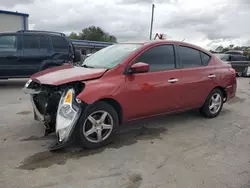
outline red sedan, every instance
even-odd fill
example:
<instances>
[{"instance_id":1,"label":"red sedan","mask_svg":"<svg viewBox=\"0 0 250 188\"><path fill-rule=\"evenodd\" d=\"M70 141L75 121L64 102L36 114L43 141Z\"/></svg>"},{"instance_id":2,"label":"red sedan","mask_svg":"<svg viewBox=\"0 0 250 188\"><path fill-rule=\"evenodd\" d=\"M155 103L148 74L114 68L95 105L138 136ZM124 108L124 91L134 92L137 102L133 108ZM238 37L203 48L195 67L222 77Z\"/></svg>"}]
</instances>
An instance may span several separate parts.
<instances>
[{"instance_id":1,"label":"red sedan","mask_svg":"<svg viewBox=\"0 0 250 188\"><path fill-rule=\"evenodd\" d=\"M214 118L219 114L225 102L236 95L236 76L235 71L230 65L226 64L209 52L199 47L186 43L174 41L152 41L144 43L126 43L116 44L105 48L97 52L86 59L81 67L71 65L67 65L49 69L38 73L32 76L25 86L25 91L31 95L31 99L33 106L35 119L39 120L44 122L47 134L55 131L57 136L57 142L50 149L57 149L62 147L69 143L75 136L83 147L92 148L99 147L110 142L120 124L130 121L168 113L179 112L192 109L200 109L201 114L208 118Z\"/></svg>"}]
</instances>

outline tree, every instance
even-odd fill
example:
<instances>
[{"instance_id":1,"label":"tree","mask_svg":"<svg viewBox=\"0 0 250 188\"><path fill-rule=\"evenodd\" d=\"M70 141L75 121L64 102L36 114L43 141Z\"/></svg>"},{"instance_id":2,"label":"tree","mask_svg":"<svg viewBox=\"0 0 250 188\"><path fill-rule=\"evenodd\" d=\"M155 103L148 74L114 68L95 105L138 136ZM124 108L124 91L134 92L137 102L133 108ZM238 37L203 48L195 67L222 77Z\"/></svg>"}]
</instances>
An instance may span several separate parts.
<instances>
[{"instance_id":1,"label":"tree","mask_svg":"<svg viewBox=\"0 0 250 188\"><path fill-rule=\"evenodd\" d=\"M74 39L80 39L78 35L76 34L78 33L72 32L69 36L69 38Z\"/></svg>"},{"instance_id":2,"label":"tree","mask_svg":"<svg viewBox=\"0 0 250 188\"><path fill-rule=\"evenodd\" d=\"M103 30L102 28L94 26L90 26L90 27L84 29L79 33L72 32L69 36L69 38L73 39L86 40L98 41L109 42L117 42L117 40L115 36L111 35Z\"/></svg>"},{"instance_id":3,"label":"tree","mask_svg":"<svg viewBox=\"0 0 250 188\"><path fill-rule=\"evenodd\" d=\"M231 51L233 49L234 45L233 44L229 45L228 49L229 48Z\"/></svg>"},{"instance_id":4,"label":"tree","mask_svg":"<svg viewBox=\"0 0 250 188\"><path fill-rule=\"evenodd\" d=\"M250 46L235 46L232 44L226 47L220 46L218 46L215 51L215 52L224 53L231 50L242 51L243 51L243 55L247 56L250 55Z\"/></svg>"},{"instance_id":5,"label":"tree","mask_svg":"<svg viewBox=\"0 0 250 188\"><path fill-rule=\"evenodd\" d=\"M218 46L215 51L218 52L222 52L223 50L223 46Z\"/></svg>"}]
</instances>

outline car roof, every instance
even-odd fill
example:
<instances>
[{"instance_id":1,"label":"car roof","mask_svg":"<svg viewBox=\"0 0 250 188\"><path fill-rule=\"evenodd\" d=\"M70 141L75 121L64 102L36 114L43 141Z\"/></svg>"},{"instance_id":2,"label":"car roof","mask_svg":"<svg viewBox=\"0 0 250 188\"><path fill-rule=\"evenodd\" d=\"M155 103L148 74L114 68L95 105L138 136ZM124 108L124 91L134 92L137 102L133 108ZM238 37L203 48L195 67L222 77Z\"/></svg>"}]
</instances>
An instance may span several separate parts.
<instances>
[{"instance_id":1,"label":"car roof","mask_svg":"<svg viewBox=\"0 0 250 188\"><path fill-rule=\"evenodd\" d=\"M0 32L0 35L17 34L21 33L22 34L30 34L34 35L37 34L37 35L41 34L45 35L44 34L48 35L59 36L65 37L65 34L59 32L47 31L31 30L19 30L21 31L13 32Z\"/></svg>"},{"instance_id":2,"label":"car roof","mask_svg":"<svg viewBox=\"0 0 250 188\"><path fill-rule=\"evenodd\" d=\"M142 41L126 42L122 42L118 44L139 44L144 45L161 44L169 44L167 43L171 44L182 45L202 51L210 55L212 55L212 53L211 53L207 50L203 48L193 44L181 41L173 40L150 40L152 41L148 40L150 41Z\"/></svg>"},{"instance_id":3,"label":"car roof","mask_svg":"<svg viewBox=\"0 0 250 188\"><path fill-rule=\"evenodd\" d=\"M174 40L157 40L151 41L153 40L149 41L151 40L147 41L140 41L124 42L119 42L119 44L139 44L143 45L158 44L163 44L167 43L174 44L183 45L193 47L197 48L196 47L200 48L199 46L193 45L193 44L180 41Z\"/></svg>"},{"instance_id":4,"label":"car roof","mask_svg":"<svg viewBox=\"0 0 250 188\"><path fill-rule=\"evenodd\" d=\"M0 32L0 35L11 34L16 34L16 32Z\"/></svg>"},{"instance_id":5,"label":"car roof","mask_svg":"<svg viewBox=\"0 0 250 188\"><path fill-rule=\"evenodd\" d=\"M231 52L236 53L243 54L244 52L245 51L237 50L230 50L224 53L233 53Z\"/></svg>"}]
</instances>

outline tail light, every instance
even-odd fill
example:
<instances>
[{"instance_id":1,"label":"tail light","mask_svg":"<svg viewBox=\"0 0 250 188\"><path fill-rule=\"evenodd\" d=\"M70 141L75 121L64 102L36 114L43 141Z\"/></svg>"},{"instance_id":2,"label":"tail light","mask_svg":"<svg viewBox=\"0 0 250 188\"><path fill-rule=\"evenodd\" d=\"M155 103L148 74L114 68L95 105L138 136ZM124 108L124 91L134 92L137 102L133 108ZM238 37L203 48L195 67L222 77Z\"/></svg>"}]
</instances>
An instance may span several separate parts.
<instances>
[{"instance_id":1,"label":"tail light","mask_svg":"<svg viewBox=\"0 0 250 188\"><path fill-rule=\"evenodd\" d=\"M236 73L235 69L231 68L229 68L229 71L233 73L233 74L237 74Z\"/></svg>"}]
</instances>

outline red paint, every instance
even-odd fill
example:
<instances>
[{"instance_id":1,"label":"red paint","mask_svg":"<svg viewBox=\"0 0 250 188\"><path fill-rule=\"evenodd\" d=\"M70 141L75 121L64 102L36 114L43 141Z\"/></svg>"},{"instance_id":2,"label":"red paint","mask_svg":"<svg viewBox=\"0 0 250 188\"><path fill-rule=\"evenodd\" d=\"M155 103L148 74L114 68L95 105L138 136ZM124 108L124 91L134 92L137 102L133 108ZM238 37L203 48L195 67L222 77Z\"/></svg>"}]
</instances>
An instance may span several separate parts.
<instances>
[{"instance_id":1,"label":"red paint","mask_svg":"<svg viewBox=\"0 0 250 188\"><path fill-rule=\"evenodd\" d=\"M61 66L45 70L37 73L32 76L31 79L36 80L41 83L43 84L54 85L58 85L75 81L79 81L97 78L102 76L106 70L107 69L96 69L79 67L75 67L71 65L63 65L65 66Z\"/></svg>"},{"instance_id":2,"label":"red paint","mask_svg":"<svg viewBox=\"0 0 250 188\"><path fill-rule=\"evenodd\" d=\"M123 116L123 120L126 121L148 117L166 113L183 111L189 109L200 107L203 105L209 93L216 87L225 88L228 98L235 96L236 88L236 77L234 72L229 65L222 62L212 54L199 47L187 43L172 41L154 41L145 43L144 42L142 47L124 60L121 64L110 70L100 69L89 69L78 67L67 66L44 71L32 76L32 78L44 84L59 85L65 83L79 80L83 81L85 85L84 90L76 97L89 104L93 103L98 100L107 98L115 100L119 103L122 108ZM132 62L136 58L146 50L153 47L162 44L172 44L188 46L206 53L210 55L211 59L208 66L184 69L178 69L156 72L148 72L148 66L144 63L138 63L132 66L136 70L140 70L145 73L133 74L124 74ZM177 83L168 83L172 79L178 79ZM216 74L216 78L208 78L212 74Z\"/></svg>"}]
</instances>

